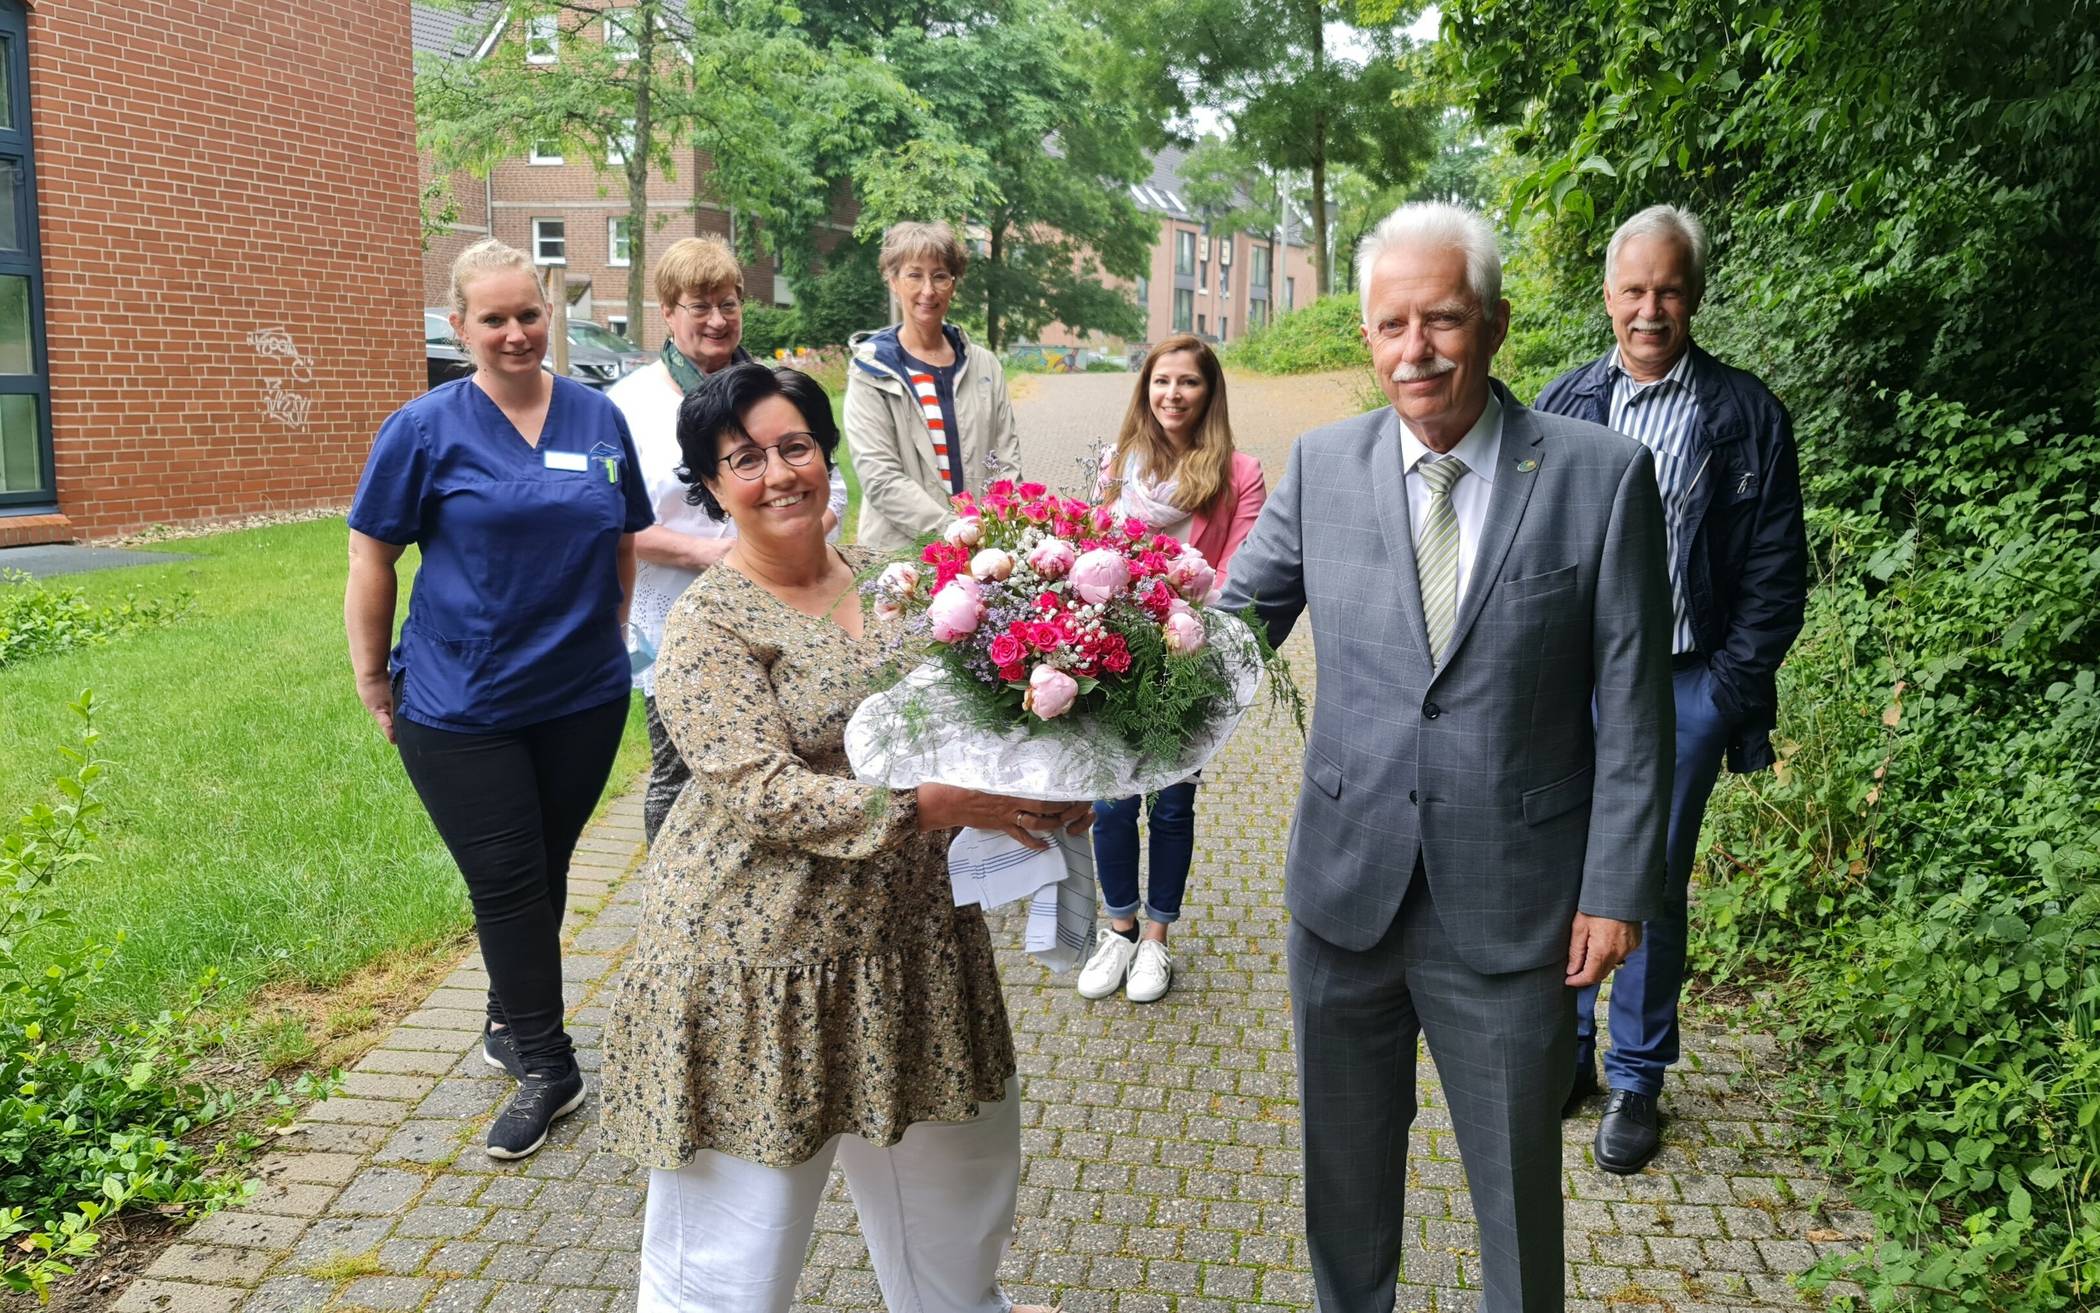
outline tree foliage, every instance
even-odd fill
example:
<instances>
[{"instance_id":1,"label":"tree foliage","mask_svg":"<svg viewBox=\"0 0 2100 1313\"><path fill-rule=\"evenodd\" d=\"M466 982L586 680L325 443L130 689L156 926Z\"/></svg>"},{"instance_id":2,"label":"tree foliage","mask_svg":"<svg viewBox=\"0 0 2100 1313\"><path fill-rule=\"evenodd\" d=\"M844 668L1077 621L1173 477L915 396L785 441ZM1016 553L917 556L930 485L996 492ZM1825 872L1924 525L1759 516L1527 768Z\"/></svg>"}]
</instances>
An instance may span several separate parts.
<instances>
[{"instance_id":1,"label":"tree foliage","mask_svg":"<svg viewBox=\"0 0 2100 1313\"><path fill-rule=\"evenodd\" d=\"M503 0L492 8L469 0L441 2L491 13L502 34L483 59L423 60L416 79L419 143L445 172L463 167L480 173L541 143L560 143L620 180L628 202L631 251L627 295L630 306L646 305L650 221L646 186L651 166L670 176L704 158L706 193L750 222L783 265L800 273L817 256L816 239L843 183L882 193L908 178L921 195L979 186L971 153L956 149L942 123L923 114L925 103L880 62L846 45L820 45L798 23L799 11L773 0L717 0L708 4L645 0L617 9L597 0ZM537 62L533 54L547 55L546 24L553 26L552 61Z\"/></svg>"},{"instance_id":2,"label":"tree foliage","mask_svg":"<svg viewBox=\"0 0 2100 1313\"><path fill-rule=\"evenodd\" d=\"M1716 793L1694 949L1709 971L1746 973L1773 990L1767 1014L1803 1054L1792 1087L1812 1144L1877 1219L1881 1243L1865 1256L1829 1258L1817 1274L1860 1280L1877 1308L2057 1310L2100 1304L2100 912L2091 880L2100 863L2100 622L2100 367L2091 348L2100 316L2091 281L2100 221L2100 17L2090 0L1976 7L1935 0L1810 0L1785 6L1724 0L1448 0L1440 55L1462 102L1528 162L1509 187L1522 367L1537 377L1609 344L1599 306L1600 250L1614 223L1665 200L1700 210L1718 241L1696 334L1716 354L1759 371L1795 413L1819 574L1807 629L1782 672L1780 769Z\"/></svg>"},{"instance_id":3,"label":"tree foliage","mask_svg":"<svg viewBox=\"0 0 2100 1313\"><path fill-rule=\"evenodd\" d=\"M920 97L951 136L943 150L976 166L975 185L958 186L942 179L962 171L929 149L919 156L925 170L901 166L863 194L858 233L866 238L900 218L945 218L982 236L982 247L958 293L957 316L980 327L994 350L1056 321L1080 332L1139 333L1143 323L1128 293L1105 284L1104 275L1133 280L1146 269L1157 223L1138 209L1127 188L1147 171L1147 148L1158 140L1157 128L1133 104L1104 93L1101 71L1113 64L1102 35L1050 0L1002 0L992 5L929 17L909 6L859 5L845 7L861 19L858 39ZM811 11L820 30L855 30L833 7L817 4Z\"/></svg>"},{"instance_id":4,"label":"tree foliage","mask_svg":"<svg viewBox=\"0 0 2100 1313\"><path fill-rule=\"evenodd\" d=\"M1388 4L1373 7L1346 0L1103 0L1099 20L1127 53L1127 73L1167 118L1183 118L1200 106L1228 118L1235 147L1269 168L1306 174L1318 291L1329 292L1328 232L1333 172L1345 166L1375 189L1400 186L1417 174L1435 150L1436 110L1409 95L1416 82L1414 65L1403 59L1405 23L1414 11Z\"/></svg>"}]
</instances>

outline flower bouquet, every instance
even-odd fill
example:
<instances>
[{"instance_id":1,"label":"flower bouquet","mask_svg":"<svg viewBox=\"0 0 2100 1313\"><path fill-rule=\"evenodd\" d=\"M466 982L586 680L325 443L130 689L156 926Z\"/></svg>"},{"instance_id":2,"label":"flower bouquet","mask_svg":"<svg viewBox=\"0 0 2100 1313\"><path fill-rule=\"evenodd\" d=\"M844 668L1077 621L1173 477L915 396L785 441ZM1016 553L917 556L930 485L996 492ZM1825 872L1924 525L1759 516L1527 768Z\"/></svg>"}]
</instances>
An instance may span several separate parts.
<instances>
[{"instance_id":1,"label":"flower bouquet","mask_svg":"<svg viewBox=\"0 0 2100 1313\"><path fill-rule=\"evenodd\" d=\"M1053 495L1041 484L1002 481L952 500L957 517L912 560L888 563L865 587L876 613L904 619L898 683L866 700L847 725L846 750L859 778L894 789L936 782L1042 800L1073 801L1148 793L1191 776L1221 747L1254 699L1264 668L1273 672L1276 693L1294 702L1288 671L1251 625L1212 606L1218 587L1215 571L1195 549L1103 506ZM1054 967L1075 960L1090 934L1095 895L1088 837L1061 837L1058 868L1014 856L1009 842L967 832L950 854L958 901L994 905L1033 892L1028 948Z\"/></svg>"}]
</instances>

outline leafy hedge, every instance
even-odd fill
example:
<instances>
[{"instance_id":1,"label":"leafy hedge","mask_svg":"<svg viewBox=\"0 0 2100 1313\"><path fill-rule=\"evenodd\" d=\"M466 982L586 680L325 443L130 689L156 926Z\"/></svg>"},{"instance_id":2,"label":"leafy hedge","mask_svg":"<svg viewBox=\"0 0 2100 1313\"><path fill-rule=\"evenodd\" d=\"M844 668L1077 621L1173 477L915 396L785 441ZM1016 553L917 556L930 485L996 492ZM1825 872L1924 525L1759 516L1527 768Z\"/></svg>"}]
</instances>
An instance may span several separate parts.
<instances>
[{"instance_id":1,"label":"leafy hedge","mask_svg":"<svg viewBox=\"0 0 2100 1313\"><path fill-rule=\"evenodd\" d=\"M1780 767L1718 791L1706 834L1712 848L1694 915L1697 960L1708 972L1766 980L1761 1018L1799 1053L1790 1091L1818 1154L1879 1219L1883 1242L1867 1255L1824 1262L1814 1281L1841 1274L1864 1284L1877 1306L1902 1297L1927 1308L2050 1310L2094 1305L2100 1277L2100 889L2100 633L2093 600L2100 591L2100 446L2090 437L2053 436L1945 401L1896 395L1886 464L1827 468L1808 492L1821 572L1806 630L1782 672Z\"/></svg>"},{"instance_id":2,"label":"leafy hedge","mask_svg":"<svg viewBox=\"0 0 2100 1313\"><path fill-rule=\"evenodd\" d=\"M1360 303L1355 293L1339 293L1319 299L1301 309L1287 314L1227 345L1219 354L1226 365L1265 374L1293 374L1368 367L1368 354L1359 338Z\"/></svg>"}]
</instances>

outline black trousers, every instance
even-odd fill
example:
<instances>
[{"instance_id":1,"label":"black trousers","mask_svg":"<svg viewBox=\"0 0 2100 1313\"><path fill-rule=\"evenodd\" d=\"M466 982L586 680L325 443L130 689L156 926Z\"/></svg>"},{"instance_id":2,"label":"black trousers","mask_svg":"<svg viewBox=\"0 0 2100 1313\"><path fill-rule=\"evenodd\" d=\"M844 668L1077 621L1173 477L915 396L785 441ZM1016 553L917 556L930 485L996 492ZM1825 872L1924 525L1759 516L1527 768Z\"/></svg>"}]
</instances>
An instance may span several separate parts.
<instances>
[{"instance_id":1,"label":"black trousers","mask_svg":"<svg viewBox=\"0 0 2100 1313\"><path fill-rule=\"evenodd\" d=\"M463 733L436 729L403 719L396 720L397 743L406 772L465 879L490 984L489 1020L511 1026L515 1046L527 1070L567 1070L574 1058L564 1025L560 941L568 870L575 845L601 794L624 730L629 705L622 700L503 733Z\"/></svg>"}]
</instances>

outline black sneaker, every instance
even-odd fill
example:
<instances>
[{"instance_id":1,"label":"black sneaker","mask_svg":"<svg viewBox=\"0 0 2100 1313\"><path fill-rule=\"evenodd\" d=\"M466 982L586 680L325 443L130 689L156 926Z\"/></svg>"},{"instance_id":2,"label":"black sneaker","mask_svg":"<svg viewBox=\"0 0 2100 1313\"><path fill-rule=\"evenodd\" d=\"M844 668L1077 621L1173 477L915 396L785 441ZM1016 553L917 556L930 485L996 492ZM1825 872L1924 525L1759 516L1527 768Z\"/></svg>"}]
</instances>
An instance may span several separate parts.
<instances>
[{"instance_id":1,"label":"black sneaker","mask_svg":"<svg viewBox=\"0 0 2100 1313\"><path fill-rule=\"evenodd\" d=\"M485 1022L481 1051L484 1062L491 1067L505 1071L514 1079L522 1081L527 1073L516 1051L509 1027L498 1030Z\"/></svg>"},{"instance_id":2,"label":"black sneaker","mask_svg":"<svg viewBox=\"0 0 2100 1313\"><path fill-rule=\"evenodd\" d=\"M576 1110L585 1100L585 1084L581 1073L573 1064L560 1073L532 1072L523 1077L517 1091L492 1124L487 1137L486 1152L496 1159L511 1160L526 1157L543 1147L553 1121Z\"/></svg>"}]
</instances>

